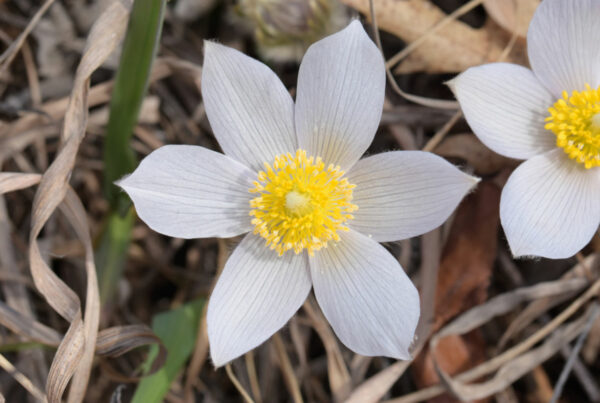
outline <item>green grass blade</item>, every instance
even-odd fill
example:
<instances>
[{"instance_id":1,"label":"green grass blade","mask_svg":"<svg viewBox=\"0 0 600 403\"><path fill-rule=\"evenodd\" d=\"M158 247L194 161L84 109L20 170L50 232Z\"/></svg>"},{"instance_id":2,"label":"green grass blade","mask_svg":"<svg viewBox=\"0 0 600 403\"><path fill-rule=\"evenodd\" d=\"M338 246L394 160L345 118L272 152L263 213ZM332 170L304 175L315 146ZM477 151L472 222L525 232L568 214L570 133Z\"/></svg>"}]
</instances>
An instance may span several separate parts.
<instances>
[{"instance_id":1,"label":"green grass blade","mask_svg":"<svg viewBox=\"0 0 600 403\"><path fill-rule=\"evenodd\" d=\"M113 208L118 207L120 192L113 182L132 171L136 165L135 157L130 146L130 140L147 88L149 76L159 43L163 20L165 4L165 0L135 0L131 13L130 19L123 45L121 58L110 103L110 112L104 148L104 187L105 195Z\"/></svg>"},{"instance_id":2,"label":"green grass blade","mask_svg":"<svg viewBox=\"0 0 600 403\"><path fill-rule=\"evenodd\" d=\"M205 299L199 299L167 312L155 315L153 319L153 331L160 337L168 351L166 363L159 371L143 379L139 384L132 399L132 403L157 403L162 402L172 383L193 351L199 322ZM154 345L145 363L146 370L150 366L158 352L158 348Z\"/></svg>"},{"instance_id":3,"label":"green grass blade","mask_svg":"<svg viewBox=\"0 0 600 403\"><path fill-rule=\"evenodd\" d=\"M100 235L97 243L96 262L98 268L101 298L102 303L109 301L121 277L125 263L135 216L129 198L115 186L114 182L135 169L136 160L130 145L131 138L147 88L151 68L159 45L166 0L135 0L131 13L110 103L110 112L104 146L104 193L111 207L105 222L104 230Z\"/></svg>"},{"instance_id":4,"label":"green grass blade","mask_svg":"<svg viewBox=\"0 0 600 403\"><path fill-rule=\"evenodd\" d=\"M103 303L110 301L117 284L122 274L130 242L131 233L135 219L135 213L132 207L123 217L119 212L115 211L110 212L105 223L105 227L101 234L95 255L96 265L100 270L99 283L100 299Z\"/></svg>"}]
</instances>

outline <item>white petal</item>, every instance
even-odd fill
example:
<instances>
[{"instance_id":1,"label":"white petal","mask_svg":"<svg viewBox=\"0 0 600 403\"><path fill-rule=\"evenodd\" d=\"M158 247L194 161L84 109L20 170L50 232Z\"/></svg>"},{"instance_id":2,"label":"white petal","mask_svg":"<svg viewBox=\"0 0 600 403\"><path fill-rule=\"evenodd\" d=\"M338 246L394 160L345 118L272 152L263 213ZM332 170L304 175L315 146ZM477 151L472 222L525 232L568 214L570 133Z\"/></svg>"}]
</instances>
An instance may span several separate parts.
<instances>
[{"instance_id":1,"label":"white petal","mask_svg":"<svg viewBox=\"0 0 600 403\"><path fill-rule=\"evenodd\" d=\"M127 192L133 201L140 218L154 230L166 235L182 238L231 237L248 231L252 228L249 215L250 208L249 202L253 195L249 192L256 175L242 164L224 155L199 146L179 145L169 145L160 148L145 157L134 172L117 183Z\"/></svg>"},{"instance_id":2,"label":"white petal","mask_svg":"<svg viewBox=\"0 0 600 403\"><path fill-rule=\"evenodd\" d=\"M385 71L383 59L378 49L365 32L360 22L354 21L345 29L313 44L306 53L302 61L299 71L296 106L296 126L300 148L305 149L309 155L322 157L324 161L347 169L360 158L370 144L378 127L382 111L385 89Z\"/></svg>"},{"instance_id":3,"label":"white petal","mask_svg":"<svg viewBox=\"0 0 600 403\"><path fill-rule=\"evenodd\" d=\"M340 233L341 240L315 253L314 257L309 258L315 295L324 313L340 340L349 348L359 354L369 356L385 356L401 359L411 359L409 348L412 342L420 313L419 296L416 289L396 259L378 243L354 230Z\"/></svg>"},{"instance_id":4,"label":"white petal","mask_svg":"<svg viewBox=\"0 0 600 403\"><path fill-rule=\"evenodd\" d=\"M360 208L354 213L355 218L347 223L350 227L363 233L380 242L401 240L425 233L441 225L455 209L465 195L479 180L462 172L442 158L431 153L416 151L396 151L376 155L358 161L347 175L349 182L356 185L353 202Z\"/></svg>"},{"instance_id":5,"label":"white petal","mask_svg":"<svg viewBox=\"0 0 600 403\"><path fill-rule=\"evenodd\" d=\"M504 63L493 63L468 69L453 80L449 84L461 106L466 119L473 131L484 144L497 153L511 158L526 159L552 149L556 140L552 132L544 129L545 119L549 114L548 109L555 101L554 97L548 92L536 78L532 71L521 66Z\"/></svg>"},{"instance_id":6,"label":"white petal","mask_svg":"<svg viewBox=\"0 0 600 403\"><path fill-rule=\"evenodd\" d=\"M528 55L533 70L542 83L553 93L556 98L560 98L563 91L585 90L585 83L589 84L594 89L600 86L600 38L598 32L598 21L600 21L600 2L596 0L544 0L538 7L531 21L528 33Z\"/></svg>"},{"instance_id":7,"label":"white petal","mask_svg":"<svg viewBox=\"0 0 600 403\"><path fill-rule=\"evenodd\" d=\"M294 126L294 107L292 98L277 76L265 65L231 48L206 41L205 46L205 56L202 75L202 93L208 118L216 138L226 154L257 170L262 170L264 161L271 163L276 155L294 151L298 148Z\"/></svg>"},{"instance_id":8,"label":"white petal","mask_svg":"<svg viewBox=\"0 0 600 403\"><path fill-rule=\"evenodd\" d=\"M558 149L528 160L520 165L510 177L502 193L500 209L501 221L513 254L517 256L531 255L552 258L565 258L574 255L588 243L598 228L600 221L600 168L587 170L581 165L568 158L562 150Z\"/></svg>"},{"instance_id":9,"label":"white petal","mask_svg":"<svg viewBox=\"0 0 600 403\"><path fill-rule=\"evenodd\" d=\"M306 254L297 255L290 251L279 257L277 253L265 246L264 238L249 233L229 258L210 298L207 314L207 326L211 357L215 366L219 367L260 345L283 326L300 307L310 291L311 283Z\"/></svg>"}]
</instances>

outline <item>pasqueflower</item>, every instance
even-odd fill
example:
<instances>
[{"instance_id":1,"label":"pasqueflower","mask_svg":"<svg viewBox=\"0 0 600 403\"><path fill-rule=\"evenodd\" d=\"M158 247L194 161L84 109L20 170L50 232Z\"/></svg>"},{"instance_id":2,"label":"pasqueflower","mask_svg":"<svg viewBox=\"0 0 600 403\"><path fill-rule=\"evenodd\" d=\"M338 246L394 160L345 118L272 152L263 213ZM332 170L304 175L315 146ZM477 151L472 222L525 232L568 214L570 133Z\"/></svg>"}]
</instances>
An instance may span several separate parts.
<instances>
[{"instance_id":1,"label":"pasqueflower","mask_svg":"<svg viewBox=\"0 0 600 403\"><path fill-rule=\"evenodd\" d=\"M407 359L419 315L418 292L397 261L380 243L419 235L442 224L477 180L437 156L422 152L388 152L359 160L372 140L379 123L384 98L385 78L383 58L358 21L353 21L347 28L310 46L299 69L296 103L270 68L238 51L206 41L201 91L210 123L224 155L198 146L177 145L163 146L145 158L135 172L118 183L131 197L141 219L158 232L180 238L229 237L247 233L230 256L209 301L207 320L211 357L218 367L258 346L282 327L304 302L312 287L324 314L343 343L357 353Z\"/></svg>"},{"instance_id":2,"label":"pasqueflower","mask_svg":"<svg viewBox=\"0 0 600 403\"><path fill-rule=\"evenodd\" d=\"M512 64L494 63L468 69L449 83L460 103L467 121L480 140L494 151L508 157L525 160L511 175L502 193L500 211L502 224L514 256L531 255L553 258L569 257L581 249L590 241L600 224L600 29L600 0L544 0L537 9L528 29L528 52L531 69Z\"/></svg>"}]
</instances>

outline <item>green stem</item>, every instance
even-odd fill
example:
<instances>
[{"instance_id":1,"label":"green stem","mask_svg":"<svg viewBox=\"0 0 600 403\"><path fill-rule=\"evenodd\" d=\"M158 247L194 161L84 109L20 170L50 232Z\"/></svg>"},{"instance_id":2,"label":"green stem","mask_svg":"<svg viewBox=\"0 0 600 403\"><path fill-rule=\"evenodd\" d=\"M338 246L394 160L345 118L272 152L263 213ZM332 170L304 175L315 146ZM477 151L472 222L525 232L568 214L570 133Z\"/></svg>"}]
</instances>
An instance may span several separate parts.
<instances>
[{"instance_id":1,"label":"green stem","mask_svg":"<svg viewBox=\"0 0 600 403\"><path fill-rule=\"evenodd\" d=\"M135 0L132 9L111 99L109 118L104 145L104 169L103 192L110 204L110 210L106 218L104 230L100 236L96 254L96 261L99 272L101 298L103 302L109 300L121 276L125 262L135 216L129 198L115 186L114 182L133 171L138 163L130 146L131 138L147 88L151 69L159 44L166 0Z\"/></svg>"}]
</instances>

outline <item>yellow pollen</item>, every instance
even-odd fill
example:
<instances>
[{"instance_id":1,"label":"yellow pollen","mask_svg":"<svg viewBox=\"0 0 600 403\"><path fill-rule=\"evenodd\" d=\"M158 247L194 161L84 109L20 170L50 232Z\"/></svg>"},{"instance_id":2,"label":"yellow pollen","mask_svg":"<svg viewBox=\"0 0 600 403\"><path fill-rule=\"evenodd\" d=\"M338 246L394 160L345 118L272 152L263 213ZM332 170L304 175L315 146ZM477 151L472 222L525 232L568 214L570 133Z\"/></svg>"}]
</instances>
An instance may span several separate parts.
<instances>
[{"instance_id":1,"label":"yellow pollen","mask_svg":"<svg viewBox=\"0 0 600 403\"><path fill-rule=\"evenodd\" d=\"M586 169L600 166L600 87L594 90L586 83L586 91L575 91L570 95L565 91L562 98L557 101L553 106L548 109L550 114L547 118L545 128L552 131L557 137L556 146L563 148L566 154L572 159L584 165Z\"/></svg>"},{"instance_id":2,"label":"yellow pollen","mask_svg":"<svg viewBox=\"0 0 600 403\"><path fill-rule=\"evenodd\" d=\"M265 170L260 172L250 192L258 195L250 201L252 221L255 234L259 234L266 239L266 244L281 255L292 248L297 255L306 248L311 257L315 251L327 246L328 241L339 240L338 231L349 231L344 223L354 217L350 214L359 208L352 203L352 190L355 186L348 182L339 166L327 165L319 158L307 157L306 151L299 149L294 156L290 153L276 156L272 164L264 163Z\"/></svg>"}]
</instances>

